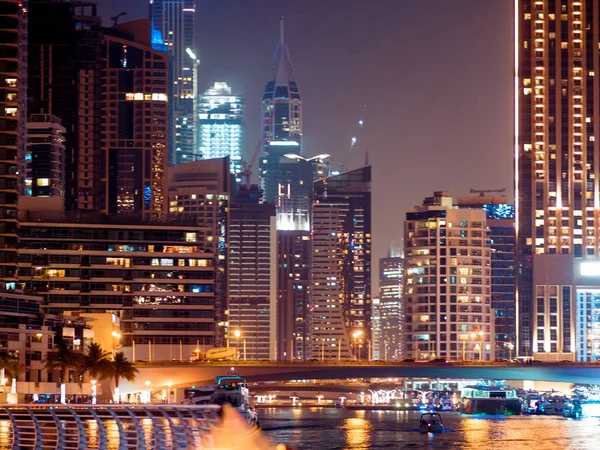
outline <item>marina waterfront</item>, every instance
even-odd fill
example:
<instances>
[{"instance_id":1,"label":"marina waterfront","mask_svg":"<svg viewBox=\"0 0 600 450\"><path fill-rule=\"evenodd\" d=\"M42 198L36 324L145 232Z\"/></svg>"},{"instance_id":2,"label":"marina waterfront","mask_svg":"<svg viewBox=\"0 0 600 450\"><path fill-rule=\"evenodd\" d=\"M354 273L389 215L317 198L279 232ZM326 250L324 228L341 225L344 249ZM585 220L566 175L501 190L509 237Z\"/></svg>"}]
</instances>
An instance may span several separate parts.
<instances>
[{"instance_id":1,"label":"marina waterfront","mask_svg":"<svg viewBox=\"0 0 600 450\"><path fill-rule=\"evenodd\" d=\"M508 416L468 415L456 413L442 413L446 432L434 435L421 434L417 430L420 413L415 411L366 411L331 408L305 408L301 409L279 408L265 408L258 411L264 432L276 442L284 443L293 450L336 449L360 450L399 449L444 449L489 450L507 449L514 450L594 450L598 448L598 434L600 430L600 421L596 418L574 420L556 416Z\"/></svg>"}]
</instances>

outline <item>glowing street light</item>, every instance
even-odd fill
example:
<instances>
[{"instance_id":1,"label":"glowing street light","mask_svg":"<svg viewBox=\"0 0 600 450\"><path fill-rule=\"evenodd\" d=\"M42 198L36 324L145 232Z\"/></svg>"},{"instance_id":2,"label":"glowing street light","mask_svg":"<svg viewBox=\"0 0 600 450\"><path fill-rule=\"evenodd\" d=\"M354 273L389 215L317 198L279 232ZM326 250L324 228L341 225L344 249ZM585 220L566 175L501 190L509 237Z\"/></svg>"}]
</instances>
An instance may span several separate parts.
<instances>
[{"instance_id":1,"label":"glowing street light","mask_svg":"<svg viewBox=\"0 0 600 450\"><path fill-rule=\"evenodd\" d=\"M150 387L151 383L148 379L146 382L145 380L145 385L147 389L146 396L146 403L150 403L151 401L151 394Z\"/></svg>"},{"instance_id":2,"label":"glowing street light","mask_svg":"<svg viewBox=\"0 0 600 450\"><path fill-rule=\"evenodd\" d=\"M93 379L91 380L92 388L92 404L94 404L94 406L97 402L97 380Z\"/></svg>"}]
</instances>

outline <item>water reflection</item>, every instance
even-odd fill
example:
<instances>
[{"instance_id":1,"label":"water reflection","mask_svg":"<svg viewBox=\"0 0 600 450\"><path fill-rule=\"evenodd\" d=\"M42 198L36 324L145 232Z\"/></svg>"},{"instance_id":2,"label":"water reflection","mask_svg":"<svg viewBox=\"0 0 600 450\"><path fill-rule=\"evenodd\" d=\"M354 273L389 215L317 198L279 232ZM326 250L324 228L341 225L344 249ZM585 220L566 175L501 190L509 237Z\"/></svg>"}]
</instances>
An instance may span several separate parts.
<instances>
[{"instance_id":1,"label":"water reflection","mask_svg":"<svg viewBox=\"0 0 600 450\"><path fill-rule=\"evenodd\" d=\"M372 426L370 422L363 418L355 417L357 418L349 418L345 419L343 427L345 431L346 449L353 449L368 448L370 444Z\"/></svg>"},{"instance_id":2,"label":"water reflection","mask_svg":"<svg viewBox=\"0 0 600 450\"><path fill-rule=\"evenodd\" d=\"M3 419L0 423L0 448L12 448L13 432L11 422Z\"/></svg>"}]
</instances>

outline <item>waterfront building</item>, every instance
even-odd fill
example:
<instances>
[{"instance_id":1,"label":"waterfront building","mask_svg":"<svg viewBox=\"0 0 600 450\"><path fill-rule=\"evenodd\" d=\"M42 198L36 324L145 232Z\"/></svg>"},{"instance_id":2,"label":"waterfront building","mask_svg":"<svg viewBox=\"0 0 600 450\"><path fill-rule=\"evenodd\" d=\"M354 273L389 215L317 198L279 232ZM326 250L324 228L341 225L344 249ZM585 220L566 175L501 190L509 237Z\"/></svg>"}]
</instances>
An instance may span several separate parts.
<instances>
[{"instance_id":1,"label":"waterfront building","mask_svg":"<svg viewBox=\"0 0 600 450\"><path fill-rule=\"evenodd\" d=\"M215 274L215 255L205 250L198 240L202 233L196 223L173 225L158 224L154 225L128 217L81 213L77 216L59 211L26 210L25 206L20 211L19 286L25 293L42 297L45 312L49 314L61 314L67 311L86 313L114 313L119 317L121 328L121 349L129 359L151 361L179 359L186 359L197 346L205 350L214 347L216 334L214 286Z\"/></svg>"},{"instance_id":2,"label":"waterfront building","mask_svg":"<svg viewBox=\"0 0 600 450\"><path fill-rule=\"evenodd\" d=\"M407 209L404 231L404 286L403 307L404 321L402 329L404 356L418 360L441 358L451 361L471 360L490 361L494 360L494 336L491 303L491 250L488 244L486 217L484 210L460 209L453 206L452 199L447 192L438 191L431 197L425 199L422 205Z\"/></svg>"},{"instance_id":3,"label":"waterfront building","mask_svg":"<svg viewBox=\"0 0 600 450\"><path fill-rule=\"evenodd\" d=\"M198 102L200 155L202 159L208 159L229 157L231 173L236 174L236 182L241 182L243 139L243 122L244 106L242 97L232 94L231 88L224 82L215 82L214 86L208 89L200 98Z\"/></svg>"},{"instance_id":4,"label":"waterfront building","mask_svg":"<svg viewBox=\"0 0 600 450\"><path fill-rule=\"evenodd\" d=\"M65 173L64 159L65 155L65 129L62 125L60 119L49 114L32 114L27 125L27 150L25 156L25 173L24 194L43 197L64 197Z\"/></svg>"},{"instance_id":5,"label":"waterfront building","mask_svg":"<svg viewBox=\"0 0 600 450\"><path fill-rule=\"evenodd\" d=\"M169 133L175 133L174 147L169 156L169 165L174 165L183 162L190 162L199 159L197 144L197 99L198 95L197 84L197 65L199 61L197 57L196 47L195 0L151 0L151 27L152 41L156 43L155 48L167 50L171 66L168 91L172 93L172 103L175 129L169 128Z\"/></svg>"},{"instance_id":6,"label":"waterfront building","mask_svg":"<svg viewBox=\"0 0 600 450\"><path fill-rule=\"evenodd\" d=\"M371 245L371 166L366 166L358 169L315 181L311 220L312 224L311 281L311 337L312 357L327 360L354 358L365 360L371 356Z\"/></svg>"},{"instance_id":7,"label":"waterfront building","mask_svg":"<svg viewBox=\"0 0 600 450\"><path fill-rule=\"evenodd\" d=\"M0 212L0 290L13 291L16 287L17 267L18 223L17 212L18 198L22 190L20 174L24 173L23 163L25 155L27 108L27 8L20 0L1 0L0 17L3 21L2 30L3 34L0 43L0 194L2 205Z\"/></svg>"},{"instance_id":8,"label":"waterfront building","mask_svg":"<svg viewBox=\"0 0 600 450\"><path fill-rule=\"evenodd\" d=\"M278 258L277 283L277 321L278 329L277 336L279 360L292 361L304 361L310 359L310 317L309 313L310 303L310 281L311 235L310 231L294 230L277 230L277 254Z\"/></svg>"},{"instance_id":9,"label":"waterfront building","mask_svg":"<svg viewBox=\"0 0 600 450\"><path fill-rule=\"evenodd\" d=\"M148 221L165 221L167 213L168 119L168 62L166 53L152 49L148 34L149 24L147 19L120 24L105 31L105 42L103 60L102 82L104 89L102 94L101 159L102 210L105 214L138 215Z\"/></svg>"},{"instance_id":10,"label":"waterfront building","mask_svg":"<svg viewBox=\"0 0 600 450\"><path fill-rule=\"evenodd\" d=\"M223 347L225 343L225 333L227 317L225 313L228 309L229 250L230 186L229 157L183 163L170 167L168 173L168 180L169 214L168 223L172 225L194 223L197 228L197 241L201 247L215 255L215 320L217 324L216 347Z\"/></svg>"},{"instance_id":11,"label":"waterfront building","mask_svg":"<svg viewBox=\"0 0 600 450\"><path fill-rule=\"evenodd\" d=\"M597 160L600 150L600 132L596 112L600 104L597 79L599 75L600 57L598 50L598 23L596 19L600 13L600 3L596 0L565 2L524 0L515 2L515 66L514 70L515 120L515 185L518 270L517 313L519 354L541 360L597 360L600 356L600 335L595 316L588 320L585 316L600 291L600 232L598 211L600 207L600 167Z\"/></svg>"},{"instance_id":12,"label":"waterfront building","mask_svg":"<svg viewBox=\"0 0 600 450\"><path fill-rule=\"evenodd\" d=\"M102 82L103 31L95 3L68 1L31 0L27 2L29 26L28 35L28 114L50 114L58 118L66 131L64 162L65 166L64 195L65 208L69 211L99 211L102 207L101 195L103 188L100 181L102 160L100 156L102 118L100 109Z\"/></svg>"},{"instance_id":13,"label":"waterfront building","mask_svg":"<svg viewBox=\"0 0 600 450\"><path fill-rule=\"evenodd\" d=\"M488 236L491 253L491 301L494 317L495 360L505 360L515 356L516 338L516 286L515 255L516 247L514 217L514 205L508 203L505 196L472 196L470 197L458 197L458 208L484 209L486 216L486 221L488 228Z\"/></svg>"},{"instance_id":14,"label":"waterfront building","mask_svg":"<svg viewBox=\"0 0 600 450\"><path fill-rule=\"evenodd\" d=\"M260 160L260 180L265 202L276 204L282 187L285 193L289 187L290 195L296 195L293 189L300 180L290 180L289 174L282 173L282 169L294 161L286 161L286 155L301 155L302 119L302 102L296 81L293 67L287 45L284 39L283 17L280 22L280 37L275 50L271 66L270 78L266 85L262 102L262 152Z\"/></svg>"},{"instance_id":15,"label":"waterfront building","mask_svg":"<svg viewBox=\"0 0 600 450\"><path fill-rule=\"evenodd\" d=\"M380 342L380 359L387 361L400 360L402 352L402 348L400 336L401 331L402 311L402 289L403 257L388 257L379 259L379 315L381 335Z\"/></svg>"},{"instance_id":16,"label":"waterfront building","mask_svg":"<svg viewBox=\"0 0 600 450\"><path fill-rule=\"evenodd\" d=\"M260 204L260 192L257 186L241 186L236 200L232 205L230 214L229 269L229 314L227 335L230 345L235 341L242 359L246 353L246 359L277 360L277 237L275 223L275 210L273 205L266 203ZM235 331L240 331L240 338L235 340Z\"/></svg>"}]
</instances>

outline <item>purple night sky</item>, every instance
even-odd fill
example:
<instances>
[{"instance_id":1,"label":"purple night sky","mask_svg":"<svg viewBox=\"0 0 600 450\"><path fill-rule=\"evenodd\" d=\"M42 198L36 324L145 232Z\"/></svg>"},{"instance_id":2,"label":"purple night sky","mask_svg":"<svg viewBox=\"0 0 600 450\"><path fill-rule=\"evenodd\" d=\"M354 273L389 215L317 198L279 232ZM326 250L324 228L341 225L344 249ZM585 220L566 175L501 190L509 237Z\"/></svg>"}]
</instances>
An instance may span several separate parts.
<instances>
[{"instance_id":1,"label":"purple night sky","mask_svg":"<svg viewBox=\"0 0 600 450\"><path fill-rule=\"evenodd\" d=\"M389 243L402 236L404 211L436 190L447 190L456 197L468 194L469 188L484 189L506 188L512 202L512 65L512 2L501 0L196 0L201 92L215 81L227 81L246 101L246 153L251 154L259 138L260 102L273 51L278 38L278 18L284 15L287 41L303 101L304 136L303 149L305 157L328 152L351 169L363 164L366 139L373 171L373 297L377 296L377 260L385 255ZM106 26L110 17L124 11L128 12L123 21L147 17L149 5L142 0L97 0ZM357 122L360 118L365 121L364 135L359 134ZM351 151L349 143L353 135L360 139Z\"/></svg>"}]
</instances>

